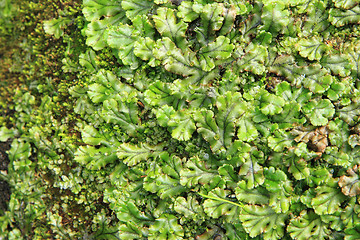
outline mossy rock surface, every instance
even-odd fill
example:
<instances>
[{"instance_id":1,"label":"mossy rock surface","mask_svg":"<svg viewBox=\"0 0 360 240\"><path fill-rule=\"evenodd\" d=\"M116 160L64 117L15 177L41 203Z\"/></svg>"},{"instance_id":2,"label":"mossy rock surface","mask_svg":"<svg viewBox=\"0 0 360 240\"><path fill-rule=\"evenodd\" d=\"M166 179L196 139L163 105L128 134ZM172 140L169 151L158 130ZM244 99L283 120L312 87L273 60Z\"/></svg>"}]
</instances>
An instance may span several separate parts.
<instances>
[{"instance_id":1,"label":"mossy rock surface","mask_svg":"<svg viewBox=\"0 0 360 240\"><path fill-rule=\"evenodd\" d=\"M0 6L0 77L0 138L6 143L0 143L0 190L5 189L0 202L0 238L19 239L238 239L360 239L358 195L360 191L359 179L360 151L360 60L360 4L356 1L323 0L309 1L289 1L267 0L259 1L229 0L211 1L129 0L39 1L27 3L4 0Z\"/></svg>"}]
</instances>

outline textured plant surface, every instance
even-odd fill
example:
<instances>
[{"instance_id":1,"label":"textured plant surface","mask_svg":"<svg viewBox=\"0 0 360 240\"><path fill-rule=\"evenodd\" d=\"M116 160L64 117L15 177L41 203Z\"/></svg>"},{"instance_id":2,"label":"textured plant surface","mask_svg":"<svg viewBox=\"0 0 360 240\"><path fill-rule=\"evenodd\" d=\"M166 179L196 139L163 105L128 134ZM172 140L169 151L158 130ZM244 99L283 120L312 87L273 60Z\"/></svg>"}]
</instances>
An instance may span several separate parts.
<instances>
[{"instance_id":1,"label":"textured plant surface","mask_svg":"<svg viewBox=\"0 0 360 240\"><path fill-rule=\"evenodd\" d=\"M360 35L360 6L357 0L265 0L261 1L227 0L212 1L128 0L85 0L81 3L51 0L52 11L45 11L45 0L23 6L3 0L0 13L5 39L11 39L13 29L24 41L15 44L10 70L0 72L11 86L15 85L14 74L21 76L18 88L12 87L1 101L9 109L1 119L0 141L12 140L11 148L7 151L10 163L0 176L10 184L12 193L7 208L0 209L0 235L10 239L200 239L298 239L360 239L360 203L357 197L360 193ZM22 28L30 32L32 37L21 35ZM9 19L17 19L20 25L14 27Z\"/></svg>"}]
</instances>

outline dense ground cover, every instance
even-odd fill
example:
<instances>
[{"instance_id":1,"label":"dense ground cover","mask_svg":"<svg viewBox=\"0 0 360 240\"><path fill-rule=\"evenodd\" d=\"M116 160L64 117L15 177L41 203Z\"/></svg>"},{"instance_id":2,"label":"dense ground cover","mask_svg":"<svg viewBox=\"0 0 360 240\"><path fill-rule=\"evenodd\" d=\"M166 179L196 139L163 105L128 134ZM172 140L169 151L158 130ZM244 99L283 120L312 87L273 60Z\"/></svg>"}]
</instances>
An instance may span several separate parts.
<instances>
[{"instance_id":1,"label":"dense ground cover","mask_svg":"<svg viewBox=\"0 0 360 240\"><path fill-rule=\"evenodd\" d=\"M0 238L11 239L297 239L360 239L359 217L360 113L359 77L360 73L360 3L354 0L272 0L256 1L234 0L205 1L133 0L86 0L82 1L42 0L30 2L2 0L0 4L0 142L0 190L4 193L0 198Z\"/></svg>"}]
</instances>

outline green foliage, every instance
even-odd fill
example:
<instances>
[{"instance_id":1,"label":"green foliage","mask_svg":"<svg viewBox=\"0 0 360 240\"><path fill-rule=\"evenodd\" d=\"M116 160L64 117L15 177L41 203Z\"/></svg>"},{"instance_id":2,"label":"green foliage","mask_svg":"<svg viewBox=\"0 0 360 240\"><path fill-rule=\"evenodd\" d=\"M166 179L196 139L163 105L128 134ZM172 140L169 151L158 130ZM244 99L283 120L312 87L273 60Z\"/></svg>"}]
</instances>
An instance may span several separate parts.
<instances>
[{"instance_id":1,"label":"green foliage","mask_svg":"<svg viewBox=\"0 0 360 240\"><path fill-rule=\"evenodd\" d=\"M205 218L205 214L203 208L196 199L195 197L189 195L188 199L183 198L185 197L180 197L176 198L174 205L174 209L177 213L181 214L185 217L194 219L195 221L200 220L204 220Z\"/></svg>"},{"instance_id":2,"label":"green foliage","mask_svg":"<svg viewBox=\"0 0 360 240\"><path fill-rule=\"evenodd\" d=\"M234 121L239 118L244 111L242 101L240 94L231 95L229 91L222 96L217 98L216 105L218 112L214 119L214 112L210 110L202 111L195 113L195 120L197 123L198 131L211 146L212 151L215 152L219 151L221 149L228 149L232 142L232 138L235 134L235 128Z\"/></svg>"},{"instance_id":3,"label":"green foliage","mask_svg":"<svg viewBox=\"0 0 360 240\"><path fill-rule=\"evenodd\" d=\"M168 214L164 214L157 219L156 220L154 224L149 229L149 239L170 239L168 240L177 239L183 239L182 237L184 236L184 232L182 228L177 222L177 218L173 215Z\"/></svg>"},{"instance_id":4,"label":"green foliage","mask_svg":"<svg viewBox=\"0 0 360 240\"><path fill-rule=\"evenodd\" d=\"M323 54L326 49L326 46L323 42L321 38L313 37L315 38L309 39L300 39L296 46L297 46L297 49L302 57L305 57L309 59L310 60L319 60L321 59Z\"/></svg>"},{"instance_id":5,"label":"green foliage","mask_svg":"<svg viewBox=\"0 0 360 240\"><path fill-rule=\"evenodd\" d=\"M64 33L63 29L70 23L71 23L71 21L70 19L59 17L61 18L49 20L44 23L44 29L47 34L54 35L56 39L57 38L60 38Z\"/></svg>"},{"instance_id":6,"label":"green foliage","mask_svg":"<svg viewBox=\"0 0 360 240\"><path fill-rule=\"evenodd\" d=\"M236 64L238 66L238 70L241 71L250 71L254 73L259 75L264 73L266 69L264 65L265 61L267 57L267 52L265 47L257 44L250 43L245 49L245 53L239 53L240 57L237 57Z\"/></svg>"},{"instance_id":7,"label":"green foliage","mask_svg":"<svg viewBox=\"0 0 360 240\"><path fill-rule=\"evenodd\" d=\"M0 176L10 184L12 193L7 209L0 213L0 238L19 239L30 236L35 239L235 239L359 239L359 200L360 132L359 79L360 75L359 40L359 3L353 0L311 1L245 1L241 0L203 1L85 0L73 7L70 1L50 0L54 13L36 21L33 13L29 18L36 23L18 22L21 29L37 29L21 40L18 64L2 64L10 69L6 74L1 69L0 78L12 72L18 74L21 83L11 100L14 104L8 112L15 112L0 129L0 141L12 142L8 154L10 163ZM0 6L0 15L10 19L8 0ZM46 8L39 3L28 3L29 8L40 12ZM1 26L1 32L11 33Z\"/></svg>"},{"instance_id":8,"label":"green foliage","mask_svg":"<svg viewBox=\"0 0 360 240\"><path fill-rule=\"evenodd\" d=\"M5 142L9 139L13 137L15 136L13 135L15 135L13 130L9 129L7 129L4 125L2 128L1 126L0 133L0 140L1 142Z\"/></svg>"},{"instance_id":9,"label":"green foliage","mask_svg":"<svg viewBox=\"0 0 360 240\"><path fill-rule=\"evenodd\" d=\"M360 23L360 10L359 6L354 6L354 7L348 10L343 10L338 8L334 8L330 9L329 14L329 19L332 25L334 25L337 27L341 27L348 24L353 23L357 24Z\"/></svg>"},{"instance_id":10,"label":"green foliage","mask_svg":"<svg viewBox=\"0 0 360 240\"><path fill-rule=\"evenodd\" d=\"M288 227L288 230L293 239L326 239L326 237L329 233L330 231L326 226L326 225L321 219L319 216L312 212L308 212L304 210L304 211L301 212L300 216L294 219L290 220L290 223Z\"/></svg>"},{"instance_id":11,"label":"green foliage","mask_svg":"<svg viewBox=\"0 0 360 240\"><path fill-rule=\"evenodd\" d=\"M334 115L335 111L332 104L330 100L326 99L322 99L319 101L315 100L310 102L304 106L304 112L308 118L309 118L311 123L315 126L323 126L327 124L328 122L328 118L330 118Z\"/></svg>"},{"instance_id":12,"label":"green foliage","mask_svg":"<svg viewBox=\"0 0 360 240\"><path fill-rule=\"evenodd\" d=\"M289 11L285 9L285 5L281 2L277 2L276 4L272 3L265 3L263 8L263 12L261 18L263 22L263 26L260 28L263 29L269 32L276 34L281 31L283 31L285 27L289 24Z\"/></svg>"},{"instance_id":13,"label":"green foliage","mask_svg":"<svg viewBox=\"0 0 360 240\"><path fill-rule=\"evenodd\" d=\"M230 193L230 191L227 191L219 188L215 188L215 189L209 192L208 195L204 195L200 194L202 196L206 198L208 198L204 201L203 205L205 213L214 218L220 218L222 215L226 222L232 222L237 220L237 216L238 216L243 205L237 203L227 199L227 197Z\"/></svg>"},{"instance_id":14,"label":"green foliage","mask_svg":"<svg viewBox=\"0 0 360 240\"><path fill-rule=\"evenodd\" d=\"M285 214L278 214L274 212L271 208L266 206L250 205L245 205L241 213L240 219L245 230L249 233L250 237L254 237L259 235L263 233L264 239L278 239L284 237L284 232L285 220L289 217Z\"/></svg>"}]
</instances>

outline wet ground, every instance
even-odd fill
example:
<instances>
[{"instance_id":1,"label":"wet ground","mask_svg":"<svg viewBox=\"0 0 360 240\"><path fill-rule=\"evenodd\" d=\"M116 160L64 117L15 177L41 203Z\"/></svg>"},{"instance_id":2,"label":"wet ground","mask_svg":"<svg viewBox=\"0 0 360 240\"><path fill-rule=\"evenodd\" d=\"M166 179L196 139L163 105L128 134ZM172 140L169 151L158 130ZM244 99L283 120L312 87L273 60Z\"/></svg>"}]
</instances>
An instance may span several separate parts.
<instances>
[{"instance_id":1,"label":"wet ground","mask_svg":"<svg viewBox=\"0 0 360 240\"><path fill-rule=\"evenodd\" d=\"M1 180L1 177L0 179L0 215L1 213L1 212L7 209L7 205L10 198L11 193L9 184L5 181ZM10 149L10 143L9 141L7 142L0 142L0 171L5 171L8 169L9 159L7 154L6 151Z\"/></svg>"}]
</instances>

